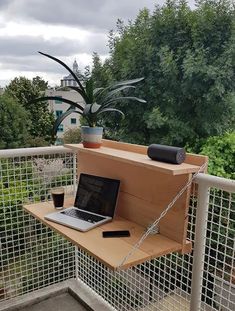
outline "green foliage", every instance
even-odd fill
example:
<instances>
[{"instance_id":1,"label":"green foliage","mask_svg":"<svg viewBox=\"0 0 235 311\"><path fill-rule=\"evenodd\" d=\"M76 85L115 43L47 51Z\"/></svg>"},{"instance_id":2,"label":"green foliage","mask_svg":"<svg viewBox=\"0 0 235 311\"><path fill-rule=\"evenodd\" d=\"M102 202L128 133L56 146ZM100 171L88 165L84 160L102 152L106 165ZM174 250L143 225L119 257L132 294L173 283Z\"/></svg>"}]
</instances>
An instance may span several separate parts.
<instances>
[{"instance_id":1,"label":"green foliage","mask_svg":"<svg viewBox=\"0 0 235 311\"><path fill-rule=\"evenodd\" d=\"M30 136L28 140L27 139L27 143L24 146L25 147L37 147L50 146L50 142L46 140L42 137L38 136L39 137L34 137ZM22 148L23 147L22 144L20 147Z\"/></svg>"},{"instance_id":2,"label":"green foliage","mask_svg":"<svg viewBox=\"0 0 235 311\"><path fill-rule=\"evenodd\" d=\"M110 107L117 103L128 101L134 101L142 103L146 101L136 97L126 96L122 91L136 87L132 86L144 79L143 78L135 79L124 81L116 82L106 88L102 87L97 88L92 78L88 78L85 82L84 86L75 73L64 63L60 60L50 55L40 52L39 53L55 61L61 65L68 70L75 80L79 86L70 86L68 87L78 92L82 97L84 101L85 105L84 107L77 103L67 99L53 96L40 97L32 100L32 103L36 104L35 103L50 99L57 100L70 104L70 108L58 118L55 123L53 129L53 133L55 137L58 127L65 118L72 113L77 113L81 115L86 121L90 127L95 127L101 114L106 113L114 112L120 114L124 116L123 112L118 109Z\"/></svg>"},{"instance_id":3,"label":"green foliage","mask_svg":"<svg viewBox=\"0 0 235 311\"><path fill-rule=\"evenodd\" d=\"M0 159L0 196L3 200L0 200L0 242L1 246L0 259L0 263L1 269L0 276L3 280L3 286L9 286L17 292L17 294L22 294L32 289L51 284L52 282L61 281L67 278L73 277L74 269L73 264L71 264L71 256L73 257L73 248L69 246L67 242L39 223L35 223L29 215L24 212L22 204L30 202L36 202L49 199L49 191L51 187L65 186L73 184L71 169L66 168L66 163L60 157L52 159L50 155L42 158L37 157L31 160L29 157ZM51 171L53 164L58 166L54 169L55 175ZM32 254L36 254L36 260L32 260ZM12 275L17 276L12 279ZM39 166L36 166L38 160ZM48 173L48 179L45 178Z\"/></svg>"},{"instance_id":4,"label":"green foliage","mask_svg":"<svg viewBox=\"0 0 235 311\"><path fill-rule=\"evenodd\" d=\"M184 146L186 143L193 146L195 141L221 135L226 132L234 129L235 119L235 19L234 7L230 0L212 1L208 0L198 1L197 8L193 10L183 1L168 0L163 7L156 6L152 15L147 9L142 10L134 21L125 26L120 20L117 25L117 32L111 31L109 35L110 58L101 66L97 54L93 63L93 71L94 79L98 77L103 82L124 79L130 79L136 76L145 76L145 82L136 91L136 96L147 99L146 105L139 105L136 110L130 105L120 105L120 109L128 116L122 123L121 128L117 128L114 136L110 130L115 120L106 122L106 129L112 138L143 144L148 144L155 142Z\"/></svg>"},{"instance_id":5,"label":"green foliage","mask_svg":"<svg viewBox=\"0 0 235 311\"><path fill-rule=\"evenodd\" d=\"M28 102L39 95L40 90L37 86L32 83L32 81L26 78L21 76L22 77L17 77L12 80L5 90L5 93L13 98L18 101L21 105L32 113L33 112L35 107L32 107L34 106L28 104ZM42 103L41 106L46 109L46 103Z\"/></svg>"},{"instance_id":6,"label":"green foliage","mask_svg":"<svg viewBox=\"0 0 235 311\"><path fill-rule=\"evenodd\" d=\"M147 9L142 10L134 21L125 26L119 20L116 31L110 31L109 38L110 57L101 68L100 63L93 62L93 72L94 78L99 77L103 82L124 79L130 79L136 75L145 77L145 82L136 91L136 96L143 97L148 101L145 105L139 105L136 110L131 106L120 105L120 109L129 117L124 119L120 127L116 126L115 119L104 120L106 129L106 137L113 139L142 144L158 143L183 146L188 146L187 150L200 151L209 156L209 173L229 178L234 178L235 166L235 139L234 135L235 125L235 14L233 2L226 0L207 0L197 1L197 6L195 10L191 10L184 0L180 1L167 0L165 5L161 7L157 6L151 15ZM209 272L205 272L204 276L206 292L203 292L202 299L212 306L214 302L214 274L220 276L221 271L226 271L222 277L227 280L231 277L232 255L234 240L234 226L231 220L234 210L228 211L229 200L223 192L224 199L220 199L222 194L218 191L211 199L208 227L208 235L205 262ZM186 266L182 269L175 269L185 285L191 274L190 267ZM178 277L168 273L171 283L177 284ZM167 284L167 278L162 281Z\"/></svg>"},{"instance_id":7,"label":"green foliage","mask_svg":"<svg viewBox=\"0 0 235 311\"><path fill-rule=\"evenodd\" d=\"M46 101L35 104L31 101L40 96L47 86L47 82L46 82L37 76L32 81L24 77L15 78L11 82L6 88L5 93L16 101L28 111L31 122L29 132L33 139L37 137L40 137L41 142L46 141L46 145L54 141L51 134L51 129L54 122L54 118L53 113L49 112L48 106L48 102Z\"/></svg>"},{"instance_id":8,"label":"green foliage","mask_svg":"<svg viewBox=\"0 0 235 311\"><path fill-rule=\"evenodd\" d=\"M47 90L48 86L48 82L44 81L41 77L37 76L32 79L32 84L36 86L37 88L38 89L43 92Z\"/></svg>"},{"instance_id":9,"label":"green foliage","mask_svg":"<svg viewBox=\"0 0 235 311\"><path fill-rule=\"evenodd\" d=\"M29 137L28 132L28 128L30 125L29 116L23 107L18 104L11 98L5 95L1 95L0 98L0 134L1 132L0 139L0 149L19 148L26 145L28 137Z\"/></svg>"},{"instance_id":10,"label":"green foliage","mask_svg":"<svg viewBox=\"0 0 235 311\"><path fill-rule=\"evenodd\" d=\"M68 129L64 134L62 138L62 140L64 144L75 143L80 143L82 139L81 138L81 132L80 128L76 128L72 129Z\"/></svg>"},{"instance_id":11,"label":"green foliage","mask_svg":"<svg viewBox=\"0 0 235 311\"><path fill-rule=\"evenodd\" d=\"M111 75L110 69L109 67L108 60L105 61L103 65L98 54L97 53L93 53L93 66L92 71L90 77L92 76L94 83L96 88L102 87L106 87L112 83L113 81L110 79Z\"/></svg>"},{"instance_id":12,"label":"green foliage","mask_svg":"<svg viewBox=\"0 0 235 311\"><path fill-rule=\"evenodd\" d=\"M201 154L207 155L209 158L209 165L208 170L210 174L227 178L235 179L235 132L227 133L220 137L210 137L202 146Z\"/></svg>"}]
</instances>

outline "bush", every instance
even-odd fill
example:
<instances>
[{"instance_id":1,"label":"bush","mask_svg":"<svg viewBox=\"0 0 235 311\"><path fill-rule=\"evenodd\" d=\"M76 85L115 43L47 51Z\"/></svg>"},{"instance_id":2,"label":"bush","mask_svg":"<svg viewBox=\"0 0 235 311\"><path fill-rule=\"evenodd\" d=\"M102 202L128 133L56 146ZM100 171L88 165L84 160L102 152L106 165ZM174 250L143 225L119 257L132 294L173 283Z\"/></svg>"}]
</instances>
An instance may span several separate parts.
<instances>
[{"instance_id":1,"label":"bush","mask_svg":"<svg viewBox=\"0 0 235 311\"><path fill-rule=\"evenodd\" d=\"M80 128L77 128L73 129L68 129L64 134L62 138L62 140L64 144L67 143L67 144L70 143L80 143L82 139L81 138L81 132Z\"/></svg>"},{"instance_id":2,"label":"bush","mask_svg":"<svg viewBox=\"0 0 235 311\"><path fill-rule=\"evenodd\" d=\"M209 157L209 163L208 172L214 175L223 177L233 179L235 178L235 131L230 133L226 133L225 135L221 136L210 137L202 146L200 153Z\"/></svg>"}]
</instances>

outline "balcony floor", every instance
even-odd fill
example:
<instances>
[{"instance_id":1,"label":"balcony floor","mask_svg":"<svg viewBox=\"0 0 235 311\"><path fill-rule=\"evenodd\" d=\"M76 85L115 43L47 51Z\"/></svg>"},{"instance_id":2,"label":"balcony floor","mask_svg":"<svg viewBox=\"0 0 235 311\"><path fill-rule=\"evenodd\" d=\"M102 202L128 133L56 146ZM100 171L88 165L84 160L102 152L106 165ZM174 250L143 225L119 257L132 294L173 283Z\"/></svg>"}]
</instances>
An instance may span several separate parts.
<instances>
[{"instance_id":1,"label":"balcony floor","mask_svg":"<svg viewBox=\"0 0 235 311\"><path fill-rule=\"evenodd\" d=\"M29 293L24 295L20 296L4 301L0 302L0 311L42 311L46 310L55 311L84 311L88 310L105 311L110 311L110 306L106 304L103 300L98 299L98 296L95 295L82 283L73 279L69 279L71 280L64 281Z\"/></svg>"},{"instance_id":2,"label":"balcony floor","mask_svg":"<svg viewBox=\"0 0 235 311\"><path fill-rule=\"evenodd\" d=\"M55 311L84 311L89 310L82 305L74 298L68 293L64 293L59 295L58 295L45 300L30 306L20 309L22 311L42 311L46 310Z\"/></svg>"}]
</instances>

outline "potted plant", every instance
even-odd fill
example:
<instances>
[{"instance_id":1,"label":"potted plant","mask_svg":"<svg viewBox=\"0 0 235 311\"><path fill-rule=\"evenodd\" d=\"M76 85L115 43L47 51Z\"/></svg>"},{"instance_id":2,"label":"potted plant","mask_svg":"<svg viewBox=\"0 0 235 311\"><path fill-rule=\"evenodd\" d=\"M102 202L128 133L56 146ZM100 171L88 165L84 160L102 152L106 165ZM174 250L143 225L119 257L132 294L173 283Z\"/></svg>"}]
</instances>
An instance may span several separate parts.
<instances>
[{"instance_id":1,"label":"potted plant","mask_svg":"<svg viewBox=\"0 0 235 311\"><path fill-rule=\"evenodd\" d=\"M67 69L77 83L77 86L68 86L69 88L74 90L80 94L84 101L84 106L81 105L73 101L63 98L55 96L46 96L35 99L34 101L51 100L58 100L69 104L70 106L66 112L65 112L56 119L53 129L53 134L55 137L58 127L65 118L72 113L77 113L81 115L87 123L87 126L82 126L81 128L82 140L84 147L91 148L99 148L101 144L103 129L102 127L97 126L97 122L103 113L118 113L125 117L122 111L113 107L113 105L119 102L128 100L135 101L142 103L146 103L146 100L131 96L120 95L120 92L129 89L135 89L134 85L145 78L141 78L130 80L117 82L107 87L95 88L94 83L92 78L88 79L83 85L74 72L64 63L60 60L50 55L40 52L39 53L57 62Z\"/></svg>"}]
</instances>

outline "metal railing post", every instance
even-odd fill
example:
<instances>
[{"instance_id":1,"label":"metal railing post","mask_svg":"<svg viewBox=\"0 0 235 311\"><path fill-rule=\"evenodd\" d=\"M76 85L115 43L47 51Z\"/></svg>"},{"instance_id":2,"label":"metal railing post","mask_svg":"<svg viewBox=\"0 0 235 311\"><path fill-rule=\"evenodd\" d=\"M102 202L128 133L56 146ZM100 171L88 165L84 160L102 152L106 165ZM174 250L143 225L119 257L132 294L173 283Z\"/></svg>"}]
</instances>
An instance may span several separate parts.
<instances>
[{"instance_id":1,"label":"metal railing post","mask_svg":"<svg viewBox=\"0 0 235 311\"><path fill-rule=\"evenodd\" d=\"M205 255L206 238L207 224L208 215L209 199L209 187L206 182L202 182L198 184L198 200L196 217L195 238L193 258L192 279L191 299L190 304L190 311L200 311L203 280L204 261Z\"/></svg>"},{"instance_id":2,"label":"metal railing post","mask_svg":"<svg viewBox=\"0 0 235 311\"><path fill-rule=\"evenodd\" d=\"M76 281L77 281L79 277L78 272L78 247L76 246L74 246L75 258L75 275Z\"/></svg>"},{"instance_id":3,"label":"metal railing post","mask_svg":"<svg viewBox=\"0 0 235 311\"><path fill-rule=\"evenodd\" d=\"M75 151L73 154L73 194L75 197L76 193L76 184L77 180L76 176L77 172L77 158L76 158L77 156Z\"/></svg>"},{"instance_id":4,"label":"metal railing post","mask_svg":"<svg viewBox=\"0 0 235 311\"><path fill-rule=\"evenodd\" d=\"M209 192L211 187L216 188L231 193L235 193L235 180L226 179L221 177L199 173L195 180L198 185L198 199L196 219L195 235L194 252L193 257L192 280L191 294L190 311L196 311L200 310L203 281L204 262L205 256L206 239L207 229L208 214L209 204Z\"/></svg>"},{"instance_id":5,"label":"metal railing post","mask_svg":"<svg viewBox=\"0 0 235 311\"><path fill-rule=\"evenodd\" d=\"M77 176L76 178L77 174L77 156L76 152L73 152L73 193L75 197L76 195L76 190ZM75 262L75 274L76 282L78 279L78 247L76 246L74 246Z\"/></svg>"}]
</instances>

